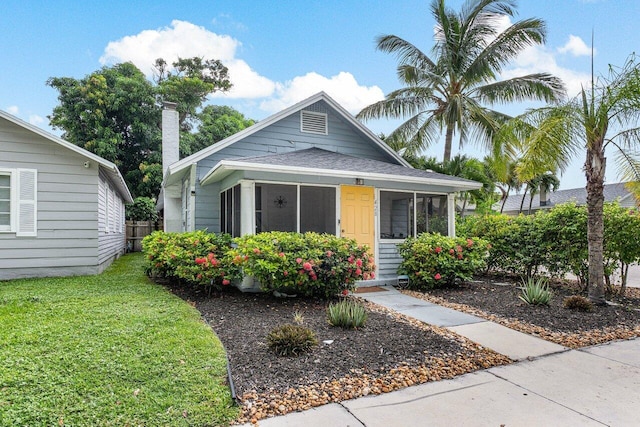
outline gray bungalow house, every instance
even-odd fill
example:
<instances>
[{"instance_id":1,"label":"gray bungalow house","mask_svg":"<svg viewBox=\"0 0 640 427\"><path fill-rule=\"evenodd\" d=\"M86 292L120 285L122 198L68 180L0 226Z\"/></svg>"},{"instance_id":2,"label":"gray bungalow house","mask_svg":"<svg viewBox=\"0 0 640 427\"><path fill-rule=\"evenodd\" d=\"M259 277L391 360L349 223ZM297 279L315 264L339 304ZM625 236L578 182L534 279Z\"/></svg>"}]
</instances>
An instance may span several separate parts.
<instances>
[{"instance_id":1,"label":"gray bungalow house","mask_svg":"<svg viewBox=\"0 0 640 427\"><path fill-rule=\"evenodd\" d=\"M114 164L5 112L0 110L0 280L27 277L61 276L99 273L125 250L124 204L133 200L120 173Z\"/></svg>"},{"instance_id":2,"label":"gray bungalow house","mask_svg":"<svg viewBox=\"0 0 640 427\"><path fill-rule=\"evenodd\" d=\"M377 262L378 268L376 282L395 283L400 260L396 246L407 237L424 232L437 232L455 235L454 206L456 192L481 188L479 183L455 177L414 169L400 156L325 93L318 93L228 138L178 161L178 119L175 105L166 105L163 114L163 146L164 180L158 208L164 209L164 231L185 231L204 229L214 232L226 232L236 236L267 231L322 232L353 238L359 243L368 245Z\"/></svg>"}]
</instances>

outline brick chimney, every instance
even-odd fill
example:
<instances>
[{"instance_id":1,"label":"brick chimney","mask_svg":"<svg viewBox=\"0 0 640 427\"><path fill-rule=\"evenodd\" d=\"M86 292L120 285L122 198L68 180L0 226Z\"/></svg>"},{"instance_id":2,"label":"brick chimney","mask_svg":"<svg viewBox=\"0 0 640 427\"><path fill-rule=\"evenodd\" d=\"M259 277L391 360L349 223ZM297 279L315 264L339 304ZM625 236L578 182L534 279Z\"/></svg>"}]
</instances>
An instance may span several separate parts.
<instances>
[{"instance_id":1,"label":"brick chimney","mask_svg":"<svg viewBox=\"0 0 640 427\"><path fill-rule=\"evenodd\" d=\"M179 114L176 108L177 103L167 102L163 102L162 119L162 156L163 176L165 175L168 167L179 160Z\"/></svg>"}]
</instances>

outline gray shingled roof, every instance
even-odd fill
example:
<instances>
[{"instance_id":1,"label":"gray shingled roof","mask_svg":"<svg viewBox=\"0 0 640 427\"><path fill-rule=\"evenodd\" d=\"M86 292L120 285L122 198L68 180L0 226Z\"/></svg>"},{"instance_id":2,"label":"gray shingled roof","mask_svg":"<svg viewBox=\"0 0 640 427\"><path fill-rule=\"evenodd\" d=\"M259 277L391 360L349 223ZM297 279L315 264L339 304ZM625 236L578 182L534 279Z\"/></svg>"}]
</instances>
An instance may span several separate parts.
<instances>
[{"instance_id":1,"label":"gray shingled roof","mask_svg":"<svg viewBox=\"0 0 640 427\"><path fill-rule=\"evenodd\" d=\"M316 148L310 148L286 153L243 158L234 160L245 163L289 167L309 168L331 170L381 174L432 179L453 182L478 183L474 181L458 177L423 170L410 168L401 165L347 155Z\"/></svg>"},{"instance_id":2,"label":"gray shingled roof","mask_svg":"<svg viewBox=\"0 0 640 427\"><path fill-rule=\"evenodd\" d=\"M572 201L579 205L586 205L586 187L577 188L555 191L547 194L549 202L544 206L540 207L540 198L539 194L535 194L532 205L532 210L545 209L560 204ZM604 194L605 202L612 202L627 197L630 193L625 187L625 183L604 184ZM508 197L502 212L519 211L523 195L521 194L513 194ZM528 211L530 196L526 194L523 206L523 211ZM500 208L500 202L496 204L498 211Z\"/></svg>"}]
</instances>

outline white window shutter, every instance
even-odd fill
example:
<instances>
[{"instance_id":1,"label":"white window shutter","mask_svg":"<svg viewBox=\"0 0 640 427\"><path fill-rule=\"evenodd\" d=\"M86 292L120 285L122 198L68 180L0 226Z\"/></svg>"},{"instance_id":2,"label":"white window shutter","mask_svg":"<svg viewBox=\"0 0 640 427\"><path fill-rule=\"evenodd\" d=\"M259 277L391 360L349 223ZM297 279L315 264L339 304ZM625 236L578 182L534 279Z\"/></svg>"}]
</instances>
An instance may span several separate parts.
<instances>
[{"instance_id":1,"label":"white window shutter","mask_svg":"<svg viewBox=\"0 0 640 427\"><path fill-rule=\"evenodd\" d=\"M17 207L18 215L16 236L37 236L37 170L33 169L17 169L18 178L17 182L18 186L18 202Z\"/></svg>"}]
</instances>

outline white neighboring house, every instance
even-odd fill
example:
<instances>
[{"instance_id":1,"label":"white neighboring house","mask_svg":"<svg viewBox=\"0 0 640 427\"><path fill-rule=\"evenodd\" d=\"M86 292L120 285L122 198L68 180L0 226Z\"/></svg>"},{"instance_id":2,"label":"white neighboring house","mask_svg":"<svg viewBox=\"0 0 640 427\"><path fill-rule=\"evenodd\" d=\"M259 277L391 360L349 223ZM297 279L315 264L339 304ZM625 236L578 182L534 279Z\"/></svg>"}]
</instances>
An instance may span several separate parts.
<instances>
[{"instance_id":1,"label":"white neighboring house","mask_svg":"<svg viewBox=\"0 0 640 427\"><path fill-rule=\"evenodd\" d=\"M116 165L79 147L5 112L0 110L0 280L28 277L38 277L98 274L126 250L124 204L132 202L132 197Z\"/></svg>"}]
</instances>

